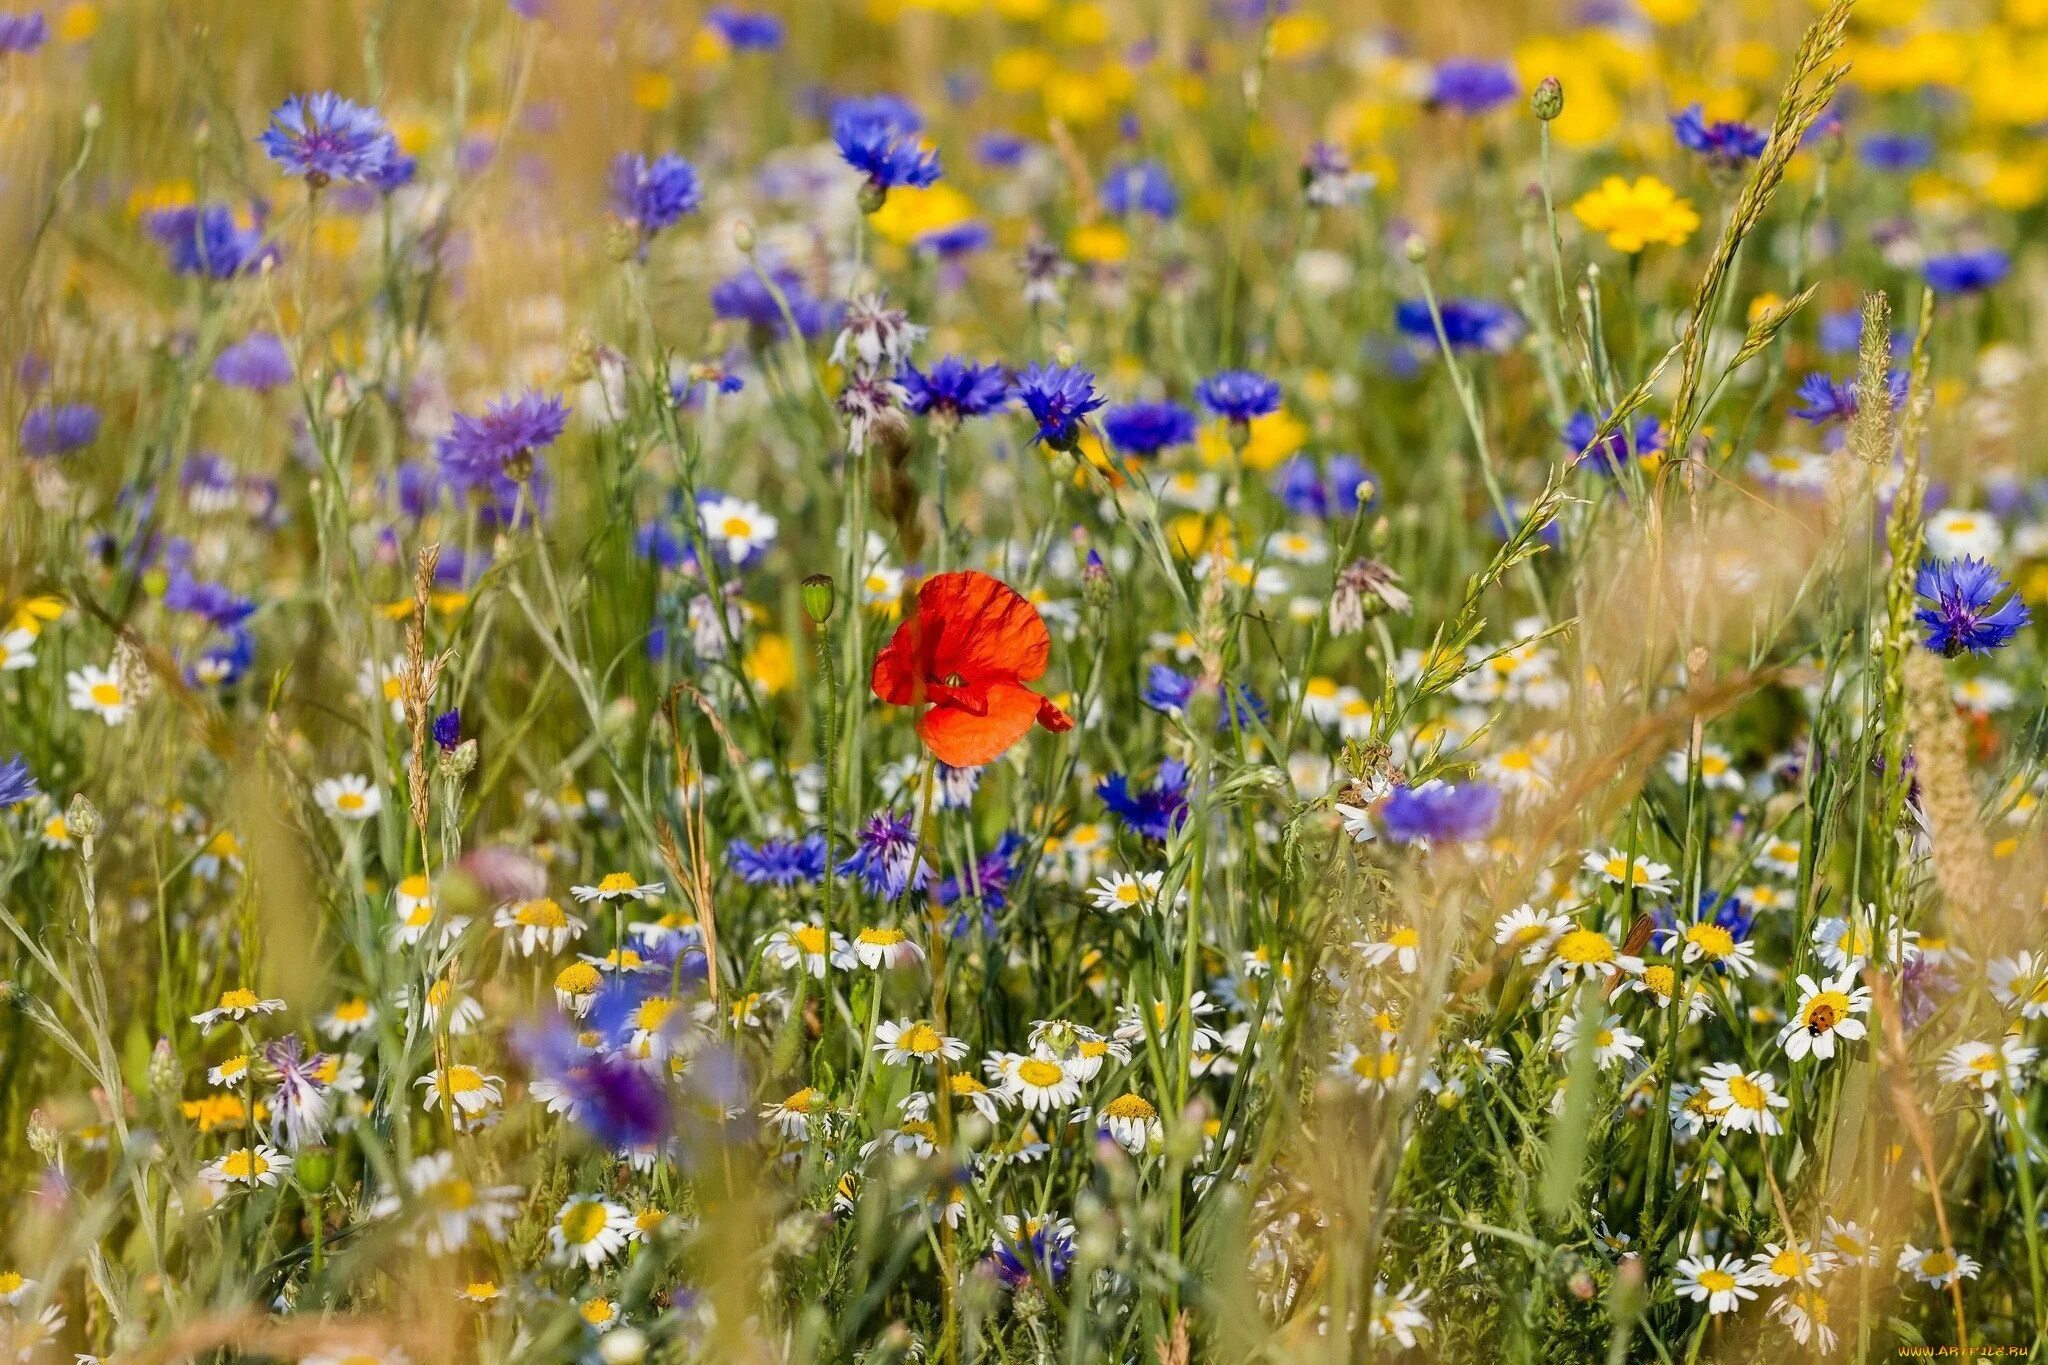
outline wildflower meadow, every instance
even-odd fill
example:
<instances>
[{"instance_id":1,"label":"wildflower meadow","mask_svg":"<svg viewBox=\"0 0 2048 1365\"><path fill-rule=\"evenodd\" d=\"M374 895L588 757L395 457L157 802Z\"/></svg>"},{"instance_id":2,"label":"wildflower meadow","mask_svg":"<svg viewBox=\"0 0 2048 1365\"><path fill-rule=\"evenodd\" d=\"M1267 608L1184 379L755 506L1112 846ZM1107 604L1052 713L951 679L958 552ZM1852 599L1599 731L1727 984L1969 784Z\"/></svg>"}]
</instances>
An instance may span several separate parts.
<instances>
[{"instance_id":1,"label":"wildflower meadow","mask_svg":"<svg viewBox=\"0 0 2048 1365\"><path fill-rule=\"evenodd\" d=\"M2048 827L2048 4L2035 0L472 0L4 0L0 65L0 1361L1090 1364L2048 1360Z\"/></svg>"}]
</instances>

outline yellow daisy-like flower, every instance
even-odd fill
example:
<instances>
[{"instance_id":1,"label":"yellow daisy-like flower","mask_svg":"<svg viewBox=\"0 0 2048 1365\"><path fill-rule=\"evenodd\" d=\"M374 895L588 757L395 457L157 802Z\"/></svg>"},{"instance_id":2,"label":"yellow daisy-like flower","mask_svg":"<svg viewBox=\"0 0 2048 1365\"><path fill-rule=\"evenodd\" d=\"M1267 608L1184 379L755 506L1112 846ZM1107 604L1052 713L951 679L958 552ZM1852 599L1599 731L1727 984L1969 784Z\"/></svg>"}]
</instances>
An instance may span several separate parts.
<instances>
[{"instance_id":1,"label":"yellow daisy-like flower","mask_svg":"<svg viewBox=\"0 0 2048 1365\"><path fill-rule=\"evenodd\" d=\"M1607 177L1599 188L1581 197L1572 207L1573 214L1588 228L1604 235L1610 248L1631 255L1651 244L1681 246L1698 228L1701 220L1692 205L1655 177L1641 176L1631 184L1620 177Z\"/></svg>"}]
</instances>

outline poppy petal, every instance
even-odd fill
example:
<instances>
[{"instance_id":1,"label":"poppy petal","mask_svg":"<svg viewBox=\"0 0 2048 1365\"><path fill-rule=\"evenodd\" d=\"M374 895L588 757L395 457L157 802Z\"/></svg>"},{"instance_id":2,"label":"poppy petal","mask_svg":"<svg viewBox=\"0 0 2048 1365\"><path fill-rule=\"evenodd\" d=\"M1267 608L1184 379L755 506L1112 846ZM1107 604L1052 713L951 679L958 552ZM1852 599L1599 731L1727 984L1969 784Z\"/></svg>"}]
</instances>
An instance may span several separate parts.
<instances>
[{"instance_id":1,"label":"poppy petal","mask_svg":"<svg viewBox=\"0 0 2048 1365\"><path fill-rule=\"evenodd\" d=\"M954 675L973 680L1007 677L1026 683L1044 674L1050 655L1050 635L1035 606L997 578L975 571L961 571L928 578L919 591L917 616L930 624L928 673L942 679Z\"/></svg>"},{"instance_id":2,"label":"poppy petal","mask_svg":"<svg viewBox=\"0 0 2048 1365\"><path fill-rule=\"evenodd\" d=\"M993 761L1027 733L1038 719L1043 699L1028 689L1013 683L994 683L985 690L986 714L976 715L955 706L934 705L919 720L917 730L938 760L956 768L976 767Z\"/></svg>"},{"instance_id":3,"label":"poppy petal","mask_svg":"<svg viewBox=\"0 0 2048 1365\"><path fill-rule=\"evenodd\" d=\"M1061 733L1071 729L1074 723L1073 718L1050 700L1042 698L1036 720L1050 732Z\"/></svg>"}]
</instances>

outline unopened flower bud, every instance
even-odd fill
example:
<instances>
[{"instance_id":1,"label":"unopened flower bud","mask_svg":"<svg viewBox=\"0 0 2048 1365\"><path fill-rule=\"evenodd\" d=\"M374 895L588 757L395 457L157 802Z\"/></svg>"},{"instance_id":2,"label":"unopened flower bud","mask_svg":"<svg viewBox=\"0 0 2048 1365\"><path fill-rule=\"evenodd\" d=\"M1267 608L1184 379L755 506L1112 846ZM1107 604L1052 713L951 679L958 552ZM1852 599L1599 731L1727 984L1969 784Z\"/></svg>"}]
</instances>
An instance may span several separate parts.
<instances>
[{"instance_id":1,"label":"unopened flower bud","mask_svg":"<svg viewBox=\"0 0 2048 1365\"><path fill-rule=\"evenodd\" d=\"M829 622L834 613L836 605L836 585L830 576L823 574L812 574L801 580L800 594L804 610L813 623L821 626Z\"/></svg>"},{"instance_id":2,"label":"unopened flower bud","mask_svg":"<svg viewBox=\"0 0 2048 1365\"><path fill-rule=\"evenodd\" d=\"M293 1174L298 1184L308 1193L317 1194L325 1193L332 1185L335 1166L334 1152L329 1147L317 1146L301 1149L295 1156Z\"/></svg>"},{"instance_id":3,"label":"unopened flower bud","mask_svg":"<svg viewBox=\"0 0 2048 1365\"><path fill-rule=\"evenodd\" d=\"M755 234L752 225L744 221L736 222L732 230L732 239L735 249L743 255L751 256L755 248Z\"/></svg>"},{"instance_id":4,"label":"unopened flower bud","mask_svg":"<svg viewBox=\"0 0 2048 1365\"><path fill-rule=\"evenodd\" d=\"M1537 85L1531 95L1531 110L1537 118L1546 123L1554 120L1561 115L1564 105L1564 94L1562 83L1553 75L1544 77Z\"/></svg>"},{"instance_id":5,"label":"unopened flower bud","mask_svg":"<svg viewBox=\"0 0 2048 1365\"><path fill-rule=\"evenodd\" d=\"M887 199L888 187L871 180L862 185L858 198L858 205L863 215L871 215L880 211Z\"/></svg>"},{"instance_id":6,"label":"unopened flower bud","mask_svg":"<svg viewBox=\"0 0 2048 1365\"><path fill-rule=\"evenodd\" d=\"M1409 234L1404 243L1404 254L1411 263L1420 263L1425 259L1428 253L1427 242L1418 234Z\"/></svg>"},{"instance_id":7,"label":"unopened flower bud","mask_svg":"<svg viewBox=\"0 0 2048 1365\"><path fill-rule=\"evenodd\" d=\"M54 1163L57 1159L59 1144L59 1135L45 1110L38 1108L31 1112L26 1125L25 1135L31 1150L46 1163Z\"/></svg>"},{"instance_id":8,"label":"unopened flower bud","mask_svg":"<svg viewBox=\"0 0 2048 1365\"><path fill-rule=\"evenodd\" d=\"M154 1046L146 1072L146 1080L151 1094L162 1102L174 1102L182 1092L183 1068L169 1038L159 1038Z\"/></svg>"},{"instance_id":9,"label":"unopened flower bud","mask_svg":"<svg viewBox=\"0 0 2048 1365\"><path fill-rule=\"evenodd\" d=\"M65 812L65 822L69 831L83 840L93 840L104 828L101 815L91 801L82 792L74 795Z\"/></svg>"}]
</instances>

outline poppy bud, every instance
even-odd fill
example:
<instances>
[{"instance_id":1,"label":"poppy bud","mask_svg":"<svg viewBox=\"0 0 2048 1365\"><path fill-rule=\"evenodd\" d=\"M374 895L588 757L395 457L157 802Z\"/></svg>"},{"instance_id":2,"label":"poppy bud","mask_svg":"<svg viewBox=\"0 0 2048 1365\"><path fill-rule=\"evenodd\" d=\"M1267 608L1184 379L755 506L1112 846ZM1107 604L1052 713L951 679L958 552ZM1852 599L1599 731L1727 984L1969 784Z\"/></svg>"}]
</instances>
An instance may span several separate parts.
<instances>
[{"instance_id":1,"label":"poppy bud","mask_svg":"<svg viewBox=\"0 0 2048 1365\"><path fill-rule=\"evenodd\" d=\"M866 215L871 215L879 211L885 204L889 188L871 179L863 184L859 193L858 202L861 212Z\"/></svg>"},{"instance_id":2,"label":"poppy bud","mask_svg":"<svg viewBox=\"0 0 2048 1365\"><path fill-rule=\"evenodd\" d=\"M1554 75L1544 77L1537 85L1531 96L1531 110L1538 119L1547 123L1553 121L1561 115L1564 105L1564 94L1561 82Z\"/></svg>"},{"instance_id":3,"label":"poppy bud","mask_svg":"<svg viewBox=\"0 0 2048 1365\"><path fill-rule=\"evenodd\" d=\"M830 576L822 574L812 574L801 580L800 594L804 610L813 623L821 626L829 622L834 613L836 605L836 585Z\"/></svg>"},{"instance_id":4,"label":"poppy bud","mask_svg":"<svg viewBox=\"0 0 2048 1365\"><path fill-rule=\"evenodd\" d=\"M335 1164L333 1151L326 1147L309 1147L297 1152L294 1162L294 1174L300 1187L310 1194L325 1193L332 1185Z\"/></svg>"}]
</instances>

